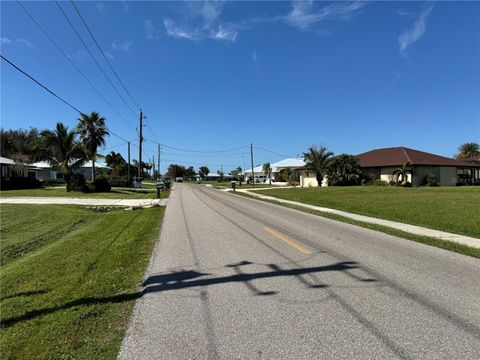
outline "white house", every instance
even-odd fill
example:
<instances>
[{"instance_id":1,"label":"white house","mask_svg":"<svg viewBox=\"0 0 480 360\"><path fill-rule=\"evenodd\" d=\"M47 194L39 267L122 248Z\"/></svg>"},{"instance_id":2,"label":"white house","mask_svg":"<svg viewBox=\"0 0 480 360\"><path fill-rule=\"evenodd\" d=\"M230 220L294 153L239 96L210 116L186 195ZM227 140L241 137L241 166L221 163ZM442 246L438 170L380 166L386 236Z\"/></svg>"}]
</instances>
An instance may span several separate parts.
<instances>
[{"instance_id":1,"label":"white house","mask_svg":"<svg viewBox=\"0 0 480 360\"><path fill-rule=\"evenodd\" d=\"M30 171L34 171L37 179L41 181L50 180L63 180L63 175L61 171L53 168L48 162L41 162L36 162L30 166ZM72 169L73 173L79 173L83 175L88 181L92 176L92 161L87 161L80 167ZM95 162L95 167L96 173L104 173L108 174L112 169L105 164L100 162Z\"/></svg>"},{"instance_id":2,"label":"white house","mask_svg":"<svg viewBox=\"0 0 480 360\"><path fill-rule=\"evenodd\" d=\"M304 167L306 162L301 158L287 158L271 164L272 173L271 174L272 180L277 177L281 170L289 168L296 170ZM262 180L268 181L268 174L265 174L263 170L263 164L254 167L255 178L259 178ZM246 179L251 178L252 176L252 170L251 168L244 171L244 175ZM297 182L299 175L297 173Z\"/></svg>"}]
</instances>

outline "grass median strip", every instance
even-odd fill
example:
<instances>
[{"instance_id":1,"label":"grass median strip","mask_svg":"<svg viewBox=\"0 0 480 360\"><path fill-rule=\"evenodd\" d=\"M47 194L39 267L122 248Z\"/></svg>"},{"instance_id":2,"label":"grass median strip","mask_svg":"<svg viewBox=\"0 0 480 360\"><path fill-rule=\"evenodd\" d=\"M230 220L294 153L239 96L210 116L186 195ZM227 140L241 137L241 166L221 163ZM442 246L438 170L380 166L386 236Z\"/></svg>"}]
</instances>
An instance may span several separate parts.
<instances>
[{"instance_id":1,"label":"grass median strip","mask_svg":"<svg viewBox=\"0 0 480 360\"><path fill-rule=\"evenodd\" d=\"M480 238L480 187L428 187L408 188L388 186L353 186L349 187L309 188L300 188L261 190L257 190L256 193L287 200L379 218L472 237Z\"/></svg>"},{"instance_id":2,"label":"grass median strip","mask_svg":"<svg viewBox=\"0 0 480 360\"><path fill-rule=\"evenodd\" d=\"M138 289L159 231L165 208L154 208L132 211L117 209L107 212L96 212L86 207L57 205L17 205L3 204L1 208L1 239L2 253L0 303L1 334L0 345L0 358L47 359L58 358L115 359L135 300L139 297Z\"/></svg>"},{"instance_id":3,"label":"grass median strip","mask_svg":"<svg viewBox=\"0 0 480 360\"><path fill-rule=\"evenodd\" d=\"M230 193L256 200L266 202L285 207L305 212L312 214L362 227L373 230L382 232L390 235L399 237L432 246L459 253L465 255L477 258L480 258L480 249L471 247L453 242L430 237L416 235L384 226L357 221L349 218L334 214L319 211L289 204L282 203L274 200L263 199L244 193L231 191Z\"/></svg>"}]
</instances>

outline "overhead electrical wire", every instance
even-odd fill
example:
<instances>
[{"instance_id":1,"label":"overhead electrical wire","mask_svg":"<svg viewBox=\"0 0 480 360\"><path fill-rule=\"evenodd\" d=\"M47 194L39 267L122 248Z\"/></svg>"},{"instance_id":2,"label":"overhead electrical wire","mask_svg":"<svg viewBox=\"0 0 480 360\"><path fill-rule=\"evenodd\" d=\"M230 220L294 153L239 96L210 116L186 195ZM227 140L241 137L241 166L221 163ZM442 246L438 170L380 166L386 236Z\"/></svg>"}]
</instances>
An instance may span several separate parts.
<instances>
[{"instance_id":1,"label":"overhead electrical wire","mask_svg":"<svg viewBox=\"0 0 480 360\"><path fill-rule=\"evenodd\" d=\"M291 158L297 158L296 156L292 156L278 153L264 148L262 147L254 146L254 149L262 150L263 151L274 154L275 155L282 157Z\"/></svg>"},{"instance_id":2,"label":"overhead electrical wire","mask_svg":"<svg viewBox=\"0 0 480 360\"><path fill-rule=\"evenodd\" d=\"M146 141L161 145L162 147L169 148L174 150L187 152L200 153L223 153L244 149L250 147L248 146L244 146L231 149L219 150L213 150L209 151L203 150L198 150L186 149L175 147L161 143L155 141L144 137L142 138Z\"/></svg>"},{"instance_id":3,"label":"overhead electrical wire","mask_svg":"<svg viewBox=\"0 0 480 360\"><path fill-rule=\"evenodd\" d=\"M110 78L106 73L93 54L75 27L66 13L57 0L55 2L72 29L76 35L87 51L90 56L102 73L103 75L115 91L122 101L132 113L135 117L137 115L113 83Z\"/></svg>"},{"instance_id":4,"label":"overhead electrical wire","mask_svg":"<svg viewBox=\"0 0 480 360\"><path fill-rule=\"evenodd\" d=\"M118 111L111 103L98 89L90 80L73 61L61 48L45 29L35 18L24 6L21 2L17 0L17 3L22 9L30 18L44 34L52 43L57 49L70 63L77 71L88 83L96 92L100 96L105 100L105 101L114 111L128 126L133 127Z\"/></svg>"},{"instance_id":5,"label":"overhead electrical wire","mask_svg":"<svg viewBox=\"0 0 480 360\"><path fill-rule=\"evenodd\" d=\"M1 54L0 53L0 57L10 65L17 70L29 78L49 93L61 101L74 110L80 114L84 114L81 111L69 102L58 95L33 77L5 57Z\"/></svg>"},{"instance_id":6,"label":"overhead electrical wire","mask_svg":"<svg viewBox=\"0 0 480 360\"><path fill-rule=\"evenodd\" d=\"M20 72L41 87L46 91L58 99L81 115L84 115L85 113L81 111L76 107L66 100L44 85L39 81L22 69L9 60L2 54L0 54L1 59L2 59L18 71ZM123 141L128 142L128 140L127 140L109 129L108 128L108 132Z\"/></svg>"},{"instance_id":7,"label":"overhead electrical wire","mask_svg":"<svg viewBox=\"0 0 480 360\"><path fill-rule=\"evenodd\" d=\"M103 57L107 63L125 92L136 107L139 109L141 108L138 104L138 103L133 97L124 84L113 67L99 44L90 28L81 14L78 8L73 0L71 0L71 3L75 9L76 12L80 18L89 33Z\"/></svg>"}]
</instances>

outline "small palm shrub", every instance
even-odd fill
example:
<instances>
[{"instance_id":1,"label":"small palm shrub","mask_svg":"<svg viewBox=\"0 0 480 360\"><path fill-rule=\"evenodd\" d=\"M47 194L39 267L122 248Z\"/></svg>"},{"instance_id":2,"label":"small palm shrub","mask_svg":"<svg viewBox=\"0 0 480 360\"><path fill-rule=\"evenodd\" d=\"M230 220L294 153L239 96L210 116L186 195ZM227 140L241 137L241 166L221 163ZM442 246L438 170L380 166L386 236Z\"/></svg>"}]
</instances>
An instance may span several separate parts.
<instances>
[{"instance_id":1,"label":"small palm shrub","mask_svg":"<svg viewBox=\"0 0 480 360\"><path fill-rule=\"evenodd\" d=\"M71 175L70 179L67 183L67 191L85 192L89 191L86 185L85 177L81 174L80 173L76 173Z\"/></svg>"},{"instance_id":2,"label":"small palm shrub","mask_svg":"<svg viewBox=\"0 0 480 360\"><path fill-rule=\"evenodd\" d=\"M111 191L111 186L108 180L104 177L99 177L94 180L94 181L90 183L93 192L107 192Z\"/></svg>"},{"instance_id":3,"label":"small palm shrub","mask_svg":"<svg viewBox=\"0 0 480 360\"><path fill-rule=\"evenodd\" d=\"M434 175L426 175L424 179L424 185L426 186L435 187L439 185L439 179Z\"/></svg>"}]
</instances>

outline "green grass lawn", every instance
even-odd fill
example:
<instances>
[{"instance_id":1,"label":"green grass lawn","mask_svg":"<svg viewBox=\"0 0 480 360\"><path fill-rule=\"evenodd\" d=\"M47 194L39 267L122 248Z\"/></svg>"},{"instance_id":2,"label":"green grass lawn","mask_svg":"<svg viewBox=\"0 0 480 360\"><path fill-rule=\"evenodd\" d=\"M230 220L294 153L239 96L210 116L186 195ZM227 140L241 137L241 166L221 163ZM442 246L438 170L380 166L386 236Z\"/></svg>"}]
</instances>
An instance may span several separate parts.
<instances>
[{"instance_id":1,"label":"green grass lawn","mask_svg":"<svg viewBox=\"0 0 480 360\"><path fill-rule=\"evenodd\" d=\"M131 211L119 210L101 213L83 207L50 205L4 205L0 207L2 260L0 276L1 285L0 316L2 327L0 331L0 359L115 359L135 300L139 296L137 292L157 236L165 208L155 208Z\"/></svg>"},{"instance_id":2,"label":"green grass lawn","mask_svg":"<svg viewBox=\"0 0 480 360\"><path fill-rule=\"evenodd\" d=\"M444 231L480 238L480 187L426 187L410 188L365 186L359 187L300 188L290 189L273 189L266 191L257 191L261 194L359 214L411 224Z\"/></svg>"},{"instance_id":3,"label":"green grass lawn","mask_svg":"<svg viewBox=\"0 0 480 360\"><path fill-rule=\"evenodd\" d=\"M0 191L0 197L66 197L89 198L128 199L146 198L144 199L156 198L156 192L148 189L111 188L113 189L109 192L90 193L74 192L67 192L62 188L56 188L52 187L50 188L44 188L21 190L14 190ZM161 191L161 198L165 198L169 196L170 191Z\"/></svg>"}]
</instances>

